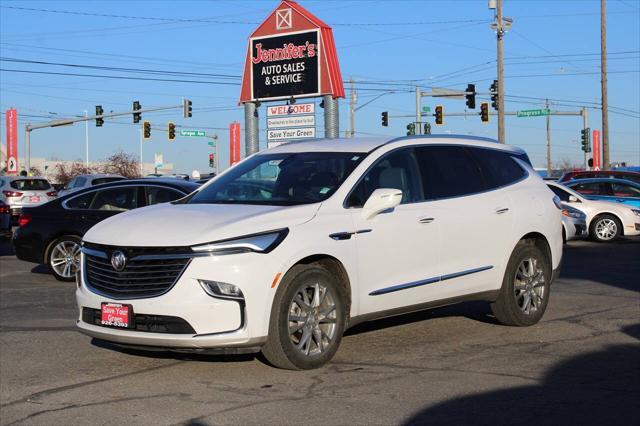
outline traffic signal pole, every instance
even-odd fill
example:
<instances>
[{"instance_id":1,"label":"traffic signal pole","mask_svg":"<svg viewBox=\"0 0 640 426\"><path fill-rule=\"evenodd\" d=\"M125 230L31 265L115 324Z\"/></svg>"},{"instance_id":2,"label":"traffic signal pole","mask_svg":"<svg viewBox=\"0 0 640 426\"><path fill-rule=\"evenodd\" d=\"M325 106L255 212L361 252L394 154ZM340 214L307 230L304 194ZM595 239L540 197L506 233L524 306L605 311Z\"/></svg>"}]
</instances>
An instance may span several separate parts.
<instances>
[{"instance_id":1,"label":"traffic signal pole","mask_svg":"<svg viewBox=\"0 0 640 426\"><path fill-rule=\"evenodd\" d=\"M583 128L584 130L588 129L588 111L586 107L583 107L582 110L583 124ZM587 152L588 151L583 151L584 153L584 169L588 171Z\"/></svg>"},{"instance_id":2,"label":"traffic signal pole","mask_svg":"<svg viewBox=\"0 0 640 426\"><path fill-rule=\"evenodd\" d=\"M90 116L86 115L82 117L52 120L47 122L33 124L29 123L25 125L25 164L27 172L30 170L30 159L31 155L30 150L30 133L34 130L45 128L72 125L77 122L84 122L92 120L130 115L134 113L153 112L179 108L182 109L184 105L182 104L176 105L148 108L133 111L121 112L112 112L107 114L95 115Z\"/></svg>"},{"instance_id":3,"label":"traffic signal pole","mask_svg":"<svg viewBox=\"0 0 640 426\"><path fill-rule=\"evenodd\" d=\"M415 131L417 135L423 134L422 133L421 119L422 115L421 106L422 101L421 103L422 94L419 86L416 86L416 127L417 127Z\"/></svg>"}]
</instances>

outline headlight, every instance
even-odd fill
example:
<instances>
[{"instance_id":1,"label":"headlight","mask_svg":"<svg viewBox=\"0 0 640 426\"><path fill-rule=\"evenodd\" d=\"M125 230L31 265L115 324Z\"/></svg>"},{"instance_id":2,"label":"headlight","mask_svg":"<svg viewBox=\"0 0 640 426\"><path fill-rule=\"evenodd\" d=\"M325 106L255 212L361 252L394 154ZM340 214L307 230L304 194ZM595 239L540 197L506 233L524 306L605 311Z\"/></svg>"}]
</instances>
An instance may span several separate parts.
<instances>
[{"instance_id":1,"label":"headlight","mask_svg":"<svg viewBox=\"0 0 640 426\"><path fill-rule=\"evenodd\" d=\"M283 229L256 234L215 242L192 246L190 250L200 253L225 254L230 254L250 252L264 253L268 253L277 247L284 239L288 235L289 229Z\"/></svg>"},{"instance_id":2,"label":"headlight","mask_svg":"<svg viewBox=\"0 0 640 426\"><path fill-rule=\"evenodd\" d=\"M631 210L636 216L640 216L640 210L636 209L631 209Z\"/></svg>"},{"instance_id":3,"label":"headlight","mask_svg":"<svg viewBox=\"0 0 640 426\"><path fill-rule=\"evenodd\" d=\"M576 211L572 211L565 209L563 209L562 212L563 215L569 217L577 219L581 219L584 215L585 214Z\"/></svg>"}]
</instances>

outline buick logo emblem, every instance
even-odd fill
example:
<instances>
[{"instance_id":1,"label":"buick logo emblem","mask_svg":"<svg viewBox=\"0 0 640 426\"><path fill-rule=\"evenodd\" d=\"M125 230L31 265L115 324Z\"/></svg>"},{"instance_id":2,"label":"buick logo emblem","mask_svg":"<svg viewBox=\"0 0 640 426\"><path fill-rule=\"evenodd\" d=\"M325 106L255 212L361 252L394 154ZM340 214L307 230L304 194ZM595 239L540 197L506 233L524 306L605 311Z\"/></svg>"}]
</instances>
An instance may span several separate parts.
<instances>
[{"instance_id":1,"label":"buick logo emblem","mask_svg":"<svg viewBox=\"0 0 640 426\"><path fill-rule=\"evenodd\" d=\"M126 264L126 257L124 253L120 251L114 251L111 257L111 264L116 271L120 272L125 268Z\"/></svg>"}]
</instances>

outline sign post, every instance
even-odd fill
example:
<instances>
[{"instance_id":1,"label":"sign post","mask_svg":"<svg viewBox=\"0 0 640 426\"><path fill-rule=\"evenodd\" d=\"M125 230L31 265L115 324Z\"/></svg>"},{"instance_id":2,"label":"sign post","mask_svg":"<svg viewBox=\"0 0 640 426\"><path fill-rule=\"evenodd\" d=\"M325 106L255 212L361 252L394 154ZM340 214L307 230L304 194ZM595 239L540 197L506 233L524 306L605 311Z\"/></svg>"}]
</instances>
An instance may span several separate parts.
<instances>
[{"instance_id":1,"label":"sign post","mask_svg":"<svg viewBox=\"0 0 640 426\"><path fill-rule=\"evenodd\" d=\"M17 110L12 108L6 111L6 132L7 162L6 164L7 174L18 174L18 163L17 126Z\"/></svg>"}]
</instances>

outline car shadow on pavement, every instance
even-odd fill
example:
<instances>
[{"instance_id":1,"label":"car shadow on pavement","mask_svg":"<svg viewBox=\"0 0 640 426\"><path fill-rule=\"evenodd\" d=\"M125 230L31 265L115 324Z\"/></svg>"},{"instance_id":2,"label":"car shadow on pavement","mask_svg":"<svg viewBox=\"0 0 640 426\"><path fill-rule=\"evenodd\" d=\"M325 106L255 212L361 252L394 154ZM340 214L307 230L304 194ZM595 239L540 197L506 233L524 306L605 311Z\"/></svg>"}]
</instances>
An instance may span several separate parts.
<instances>
[{"instance_id":1,"label":"car shadow on pavement","mask_svg":"<svg viewBox=\"0 0 640 426\"><path fill-rule=\"evenodd\" d=\"M640 273L640 238L636 237L620 238L621 239L608 243L597 243L586 245L572 245L571 242L565 246L565 252L563 258L563 263L559 279L574 279L592 281L627 290L639 292L638 277ZM610 265L607 269L602 268L603 263ZM624 251L616 249L625 247ZM635 250L628 249L635 248Z\"/></svg>"},{"instance_id":2,"label":"car shadow on pavement","mask_svg":"<svg viewBox=\"0 0 640 426\"><path fill-rule=\"evenodd\" d=\"M475 302L468 302L437 308L433 308L395 316L383 318L362 323L356 325L345 332L345 336L355 335L372 331L384 329L437 318L451 317L458 316L489 324L499 324L491 312L488 302L479 301Z\"/></svg>"},{"instance_id":3,"label":"car shadow on pavement","mask_svg":"<svg viewBox=\"0 0 640 426\"><path fill-rule=\"evenodd\" d=\"M47 266L48 265L39 264L31 269L30 272L32 273L41 274L45 274L49 275L51 274Z\"/></svg>"},{"instance_id":4,"label":"car shadow on pavement","mask_svg":"<svg viewBox=\"0 0 640 426\"><path fill-rule=\"evenodd\" d=\"M147 358L164 359L169 359L185 361L193 361L223 363L230 362L236 363L241 362L252 361L259 357L257 353L243 354L216 354L193 351L194 352L181 352L159 349L151 349L147 350L124 346L117 345L100 339L92 338L91 343L94 346L128 355Z\"/></svg>"},{"instance_id":5,"label":"car shadow on pavement","mask_svg":"<svg viewBox=\"0 0 640 426\"><path fill-rule=\"evenodd\" d=\"M614 345L564 361L553 367L539 384L481 393L448 401L423 409L406 420L402 425L415 425L424 424L435 425L470 424L479 425L514 424L523 425L558 424L600 425L605 424L638 424L638 407L640 391L640 343ZM640 337L640 323L622 330L636 338ZM521 373L526 375L526 370Z\"/></svg>"}]
</instances>

